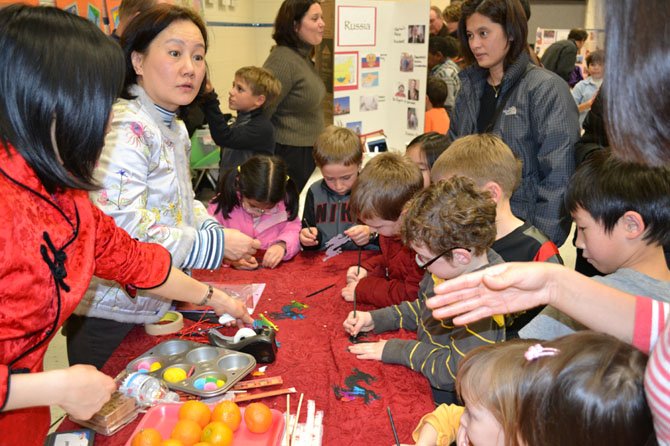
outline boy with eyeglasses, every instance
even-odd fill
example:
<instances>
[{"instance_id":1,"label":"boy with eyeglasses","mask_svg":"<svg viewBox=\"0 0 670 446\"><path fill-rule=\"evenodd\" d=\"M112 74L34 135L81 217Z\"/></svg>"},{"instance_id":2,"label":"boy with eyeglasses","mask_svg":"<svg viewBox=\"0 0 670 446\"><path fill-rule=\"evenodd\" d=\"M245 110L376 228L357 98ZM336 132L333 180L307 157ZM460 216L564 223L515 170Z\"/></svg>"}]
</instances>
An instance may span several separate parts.
<instances>
[{"instance_id":1,"label":"boy with eyeglasses","mask_svg":"<svg viewBox=\"0 0 670 446\"><path fill-rule=\"evenodd\" d=\"M401 235L404 243L416 251L416 262L426 272L421 282L417 299L369 312L351 312L343 324L346 331L355 336L362 331L373 331L377 333L400 329L416 331L418 340L391 339L352 345L348 349L360 359L372 359L394 364L401 364L421 372L430 382L435 403L456 404L457 400L454 388L457 364L466 353L476 347L506 340L503 316L487 318L465 326L454 326L450 320L433 319L432 311L425 306L425 300L434 295L433 287L446 280L503 262L502 258L491 249L496 233L496 206L489 193L476 187L472 180L461 176L455 176L430 186L417 194L410 202L402 220Z\"/></svg>"}]
</instances>

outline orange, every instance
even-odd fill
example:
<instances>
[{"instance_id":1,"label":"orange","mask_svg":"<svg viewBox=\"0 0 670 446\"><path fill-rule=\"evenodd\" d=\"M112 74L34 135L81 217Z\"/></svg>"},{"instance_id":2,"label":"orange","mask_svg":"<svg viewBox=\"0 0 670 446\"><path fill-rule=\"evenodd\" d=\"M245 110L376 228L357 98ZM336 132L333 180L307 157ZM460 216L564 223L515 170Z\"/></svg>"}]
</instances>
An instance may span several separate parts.
<instances>
[{"instance_id":1,"label":"orange","mask_svg":"<svg viewBox=\"0 0 670 446\"><path fill-rule=\"evenodd\" d=\"M212 421L221 421L230 427L233 431L237 431L241 423L241 412L238 406L235 402L227 400L219 403L214 408L212 412Z\"/></svg>"},{"instance_id":2,"label":"orange","mask_svg":"<svg viewBox=\"0 0 670 446\"><path fill-rule=\"evenodd\" d=\"M177 421L169 438L180 440L184 446L192 446L200 440L202 429L198 423L192 420L185 419Z\"/></svg>"},{"instance_id":3,"label":"orange","mask_svg":"<svg viewBox=\"0 0 670 446\"><path fill-rule=\"evenodd\" d=\"M272 424L272 414L269 408L264 404L259 402L248 404L245 410L244 417L245 422L249 430L254 433L259 433L261 434L267 432L270 428Z\"/></svg>"},{"instance_id":4,"label":"orange","mask_svg":"<svg viewBox=\"0 0 670 446\"><path fill-rule=\"evenodd\" d=\"M212 444L207 442L199 442L194 445L195 446L212 446Z\"/></svg>"},{"instance_id":5,"label":"orange","mask_svg":"<svg viewBox=\"0 0 670 446\"><path fill-rule=\"evenodd\" d=\"M210 422L211 413L209 407L201 401L193 400L189 400L180 406L178 413L178 420L188 419L197 422L202 429Z\"/></svg>"},{"instance_id":6,"label":"orange","mask_svg":"<svg viewBox=\"0 0 670 446\"><path fill-rule=\"evenodd\" d=\"M160 446L181 446L185 445L179 440L175 439L170 438L172 439L167 439L162 442Z\"/></svg>"},{"instance_id":7,"label":"orange","mask_svg":"<svg viewBox=\"0 0 670 446\"><path fill-rule=\"evenodd\" d=\"M152 428L144 428L134 436L131 443L131 446L160 446L162 439L161 435L156 429Z\"/></svg>"},{"instance_id":8,"label":"orange","mask_svg":"<svg viewBox=\"0 0 670 446\"><path fill-rule=\"evenodd\" d=\"M233 440L233 431L224 423L220 421L214 421L205 426L202 432L201 441L209 443L213 446L228 446L232 444Z\"/></svg>"}]
</instances>

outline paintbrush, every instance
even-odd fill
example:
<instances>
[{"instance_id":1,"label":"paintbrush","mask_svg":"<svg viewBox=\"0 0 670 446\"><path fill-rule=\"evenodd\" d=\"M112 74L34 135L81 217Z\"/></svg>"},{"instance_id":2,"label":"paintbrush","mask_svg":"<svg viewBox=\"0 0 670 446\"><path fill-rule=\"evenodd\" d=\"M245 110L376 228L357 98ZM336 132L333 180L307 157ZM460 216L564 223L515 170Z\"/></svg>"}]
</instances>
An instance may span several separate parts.
<instances>
[{"instance_id":1,"label":"paintbrush","mask_svg":"<svg viewBox=\"0 0 670 446\"><path fill-rule=\"evenodd\" d=\"M391 412L391 410L389 406L387 406L387 411L391 426L396 444L398 446L400 446L401 443L400 443L396 428L393 419Z\"/></svg>"}]
</instances>

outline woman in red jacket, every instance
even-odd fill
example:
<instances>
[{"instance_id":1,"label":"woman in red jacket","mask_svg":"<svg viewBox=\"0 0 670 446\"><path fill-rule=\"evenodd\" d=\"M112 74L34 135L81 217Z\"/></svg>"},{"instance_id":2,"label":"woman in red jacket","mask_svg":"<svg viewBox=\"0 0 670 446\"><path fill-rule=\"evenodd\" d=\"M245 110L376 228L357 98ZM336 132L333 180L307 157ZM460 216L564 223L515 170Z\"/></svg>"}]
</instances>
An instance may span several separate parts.
<instances>
[{"instance_id":1,"label":"woman in red jacket","mask_svg":"<svg viewBox=\"0 0 670 446\"><path fill-rule=\"evenodd\" d=\"M90 22L55 8L17 5L0 8L0 197L0 253L0 367L0 444L42 445L49 426L49 405L57 405L77 418L88 419L107 401L116 388L114 381L91 366L77 365L63 370L43 371L43 358L49 341L80 300L93 275L118 281L128 288L150 288L158 297L210 304L218 314L228 313L244 322L251 322L244 306L221 291L213 289L172 268L169 253L159 245L138 243L89 202L87 191L93 189L92 172L102 147L112 105L122 86L125 66L121 49Z\"/></svg>"}]
</instances>

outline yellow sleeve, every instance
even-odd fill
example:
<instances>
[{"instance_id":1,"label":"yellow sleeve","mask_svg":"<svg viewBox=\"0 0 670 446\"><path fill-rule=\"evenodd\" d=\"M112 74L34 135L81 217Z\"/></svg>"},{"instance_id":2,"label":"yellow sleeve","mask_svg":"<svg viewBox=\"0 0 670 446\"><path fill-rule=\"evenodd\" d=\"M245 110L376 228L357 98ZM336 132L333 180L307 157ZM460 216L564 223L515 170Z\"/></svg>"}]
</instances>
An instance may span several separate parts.
<instances>
[{"instance_id":1,"label":"yellow sleeve","mask_svg":"<svg viewBox=\"0 0 670 446\"><path fill-rule=\"evenodd\" d=\"M461 416L464 411L464 407L452 404L451 405L441 404L432 412L423 416L419 422L412 435L415 442L419 440L419 434L422 428L425 424L429 424L438 432L436 446L449 446L452 442L456 441L457 434Z\"/></svg>"}]
</instances>

